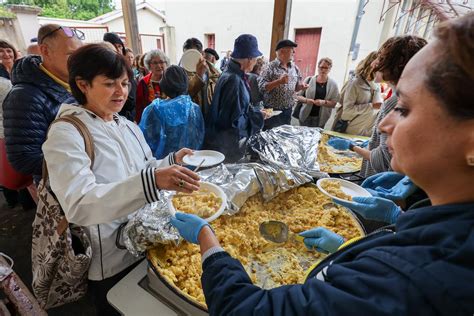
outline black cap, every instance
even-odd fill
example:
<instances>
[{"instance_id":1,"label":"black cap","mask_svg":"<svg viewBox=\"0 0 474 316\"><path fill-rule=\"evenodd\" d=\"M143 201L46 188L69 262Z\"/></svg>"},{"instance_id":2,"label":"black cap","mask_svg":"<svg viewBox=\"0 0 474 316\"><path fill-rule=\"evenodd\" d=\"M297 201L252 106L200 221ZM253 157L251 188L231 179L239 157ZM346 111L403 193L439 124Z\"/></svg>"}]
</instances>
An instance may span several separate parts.
<instances>
[{"instance_id":1,"label":"black cap","mask_svg":"<svg viewBox=\"0 0 474 316\"><path fill-rule=\"evenodd\" d=\"M219 60L219 58L220 58L218 54L214 49L210 48L206 48L204 51L204 52L212 55L217 59L215 60Z\"/></svg>"},{"instance_id":2,"label":"black cap","mask_svg":"<svg viewBox=\"0 0 474 316\"><path fill-rule=\"evenodd\" d=\"M173 98L182 95L187 94L188 88L188 77L184 69L176 65L172 65L166 69L159 83L161 91L163 91L168 97Z\"/></svg>"},{"instance_id":3,"label":"black cap","mask_svg":"<svg viewBox=\"0 0 474 316\"><path fill-rule=\"evenodd\" d=\"M122 50L122 54L125 55L126 53L125 46L123 43L123 42L117 34L110 32L104 33L103 40L112 44L118 44L122 45L123 49Z\"/></svg>"},{"instance_id":4,"label":"black cap","mask_svg":"<svg viewBox=\"0 0 474 316\"><path fill-rule=\"evenodd\" d=\"M294 42L288 39L282 39L284 40L280 40L277 45L275 50L278 50L285 47L297 47L298 45Z\"/></svg>"}]
</instances>

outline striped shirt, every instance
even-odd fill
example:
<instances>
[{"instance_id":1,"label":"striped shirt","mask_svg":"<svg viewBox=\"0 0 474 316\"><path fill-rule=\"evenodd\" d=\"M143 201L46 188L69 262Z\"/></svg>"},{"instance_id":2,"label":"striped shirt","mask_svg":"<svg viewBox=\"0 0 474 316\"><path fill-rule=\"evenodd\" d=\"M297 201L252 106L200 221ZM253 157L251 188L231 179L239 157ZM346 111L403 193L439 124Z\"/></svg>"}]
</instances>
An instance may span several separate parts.
<instances>
[{"instance_id":1,"label":"striped shirt","mask_svg":"<svg viewBox=\"0 0 474 316\"><path fill-rule=\"evenodd\" d=\"M379 112L374 125L372 135L367 148L370 150L370 160L363 159L360 175L365 178L377 173L383 172L391 170L390 162L392 157L386 145L387 135L379 131L378 125L397 104L398 98L394 93L389 99L384 102Z\"/></svg>"}]
</instances>

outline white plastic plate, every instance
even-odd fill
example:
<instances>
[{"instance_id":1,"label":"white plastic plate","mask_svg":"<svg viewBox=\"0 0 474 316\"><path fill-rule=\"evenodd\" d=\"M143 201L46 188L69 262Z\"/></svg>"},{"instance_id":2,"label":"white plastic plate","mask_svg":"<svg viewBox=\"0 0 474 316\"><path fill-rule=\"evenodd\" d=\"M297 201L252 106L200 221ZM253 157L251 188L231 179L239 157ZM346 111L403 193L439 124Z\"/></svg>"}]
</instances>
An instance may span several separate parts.
<instances>
[{"instance_id":1,"label":"white plastic plate","mask_svg":"<svg viewBox=\"0 0 474 316\"><path fill-rule=\"evenodd\" d=\"M186 51L183 54L179 63L179 65L189 72L196 72L196 66L202 56L202 55L198 50L194 49L190 49Z\"/></svg>"},{"instance_id":2,"label":"white plastic plate","mask_svg":"<svg viewBox=\"0 0 474 316\"><path fill-rule=\"evenodd\" d=\"M324 194L336 200L348 202L348 201L339 198L329 193L322 187L322 183L326 181L330 181L339 182L341 185L341 189L344 193L353 197L370 197L372 196L367 190L360 186L356 184L346 180L335 178L322 178L317 181L316 184L320 191Z\"/></svg>"},{"instance_id":3,"label":"white plastic plate","mask_svg":"<svg viewBox=\"0 0 474 316\"><path fill-rule=\"evenodd\" d=\"M224 161L225 157L223 154L217 151L207 150L202 150L200 151L194 151L193 155L184 155L183 160L184 164L192 166L197 166L201 163L204 158L205 160L201 167L208 167L216 165Z\"/></svg>"},{"instance_id":4,"label":"white plastic plate","mask_svg":"<svg viewBox=\"0 0 474 316\"><path fill-rule=\"evenodd\" d=\"M211 222L220 217L224 211L227 205L227 197L223 190L218 186L212 183L208 182L200 182L200 189L203 189L213 193L217 196L221 198L222 202L221 206L213 215L208 218L203 219L209 222ZM171 215L174 216L176 212L176 210L173 205L172 200L172 199L174 195L175 194L171 195L169 201L168 200L168 205Z\"/></svg>"}]
</instances>

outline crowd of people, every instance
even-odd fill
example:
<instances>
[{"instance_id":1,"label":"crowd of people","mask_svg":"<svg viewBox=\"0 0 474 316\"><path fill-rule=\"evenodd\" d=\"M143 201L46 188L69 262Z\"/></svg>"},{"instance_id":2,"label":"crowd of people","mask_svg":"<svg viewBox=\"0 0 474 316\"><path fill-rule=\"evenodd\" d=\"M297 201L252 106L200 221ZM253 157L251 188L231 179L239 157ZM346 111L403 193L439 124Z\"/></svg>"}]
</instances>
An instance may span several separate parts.
<instances>
[{"instance_id":1,"label":"crowd of people","mask_svg":"<svg viewBox=\"0 0 474 316\"><path fill-rule=\"evenodd\" d=\"M332 138L329 144L337 149L352 150L364 158L361 176L368 179L362 184L375 196L342 203L366 218L394 224L393 230L379 232L337 251L345 240L324 228L302 232L307 247L336 253L310 272L305 283L267 290L254 286L242 266L221 248L209 224L197 216L177 213L172 223L186 240L200 245L203 258L203 288L211 315L247 314L278 315L324 313L343 314L439 314L460 315L473 313L473 249L474 109L471 102L474 64L474 13L440 25L432 42L410 35L392 37L358 64L353 75L340 89L330 74L333 64L331 57L320 58L315 76L303 78L293 59L297 43L284 38L276 44L276 58L268 63L259 49L257 38L249 34L241 34L218 66L219 54L212 48L205 48L197 38L185 40L182 51L197 50L202 54L193 72L172 63L167 55L157 48L140 56L125 46L117 34L105 33L103 43L84 45L84 34L77 29L51 24L40 27L33 53L19 59L14 47L6 41L0 40L0 99L3 111L0 127L2 151L7 155L9 167L20 175L31 176L30 193L43 180L43 162L48 171L50 186L68 221L84 228L91 241L92 259L88 273L89 287L99 316L117 314L106 300L107 291L135 266L138 259L115 245L119 227L140 208L159 199L159 190L172 190L189 193L199 189L199 176L181 165L185 156L198 149L212 149L224 153L227 162L237 162L245 156L249 137L261 131L291 123L292 117L302 126L323 127L346 133L371 137L366 147L342 138ZM395 202L408 196L421 187L433 205L405 213ZM86 153L83 135L69 123L54 119L70 116L80 119L92 135L95 155L93 159ZM380 81L389 86L390 94L383 100ZM269 115L267 109L282 111L277 115Z\"/></svg>"}]
</instances>

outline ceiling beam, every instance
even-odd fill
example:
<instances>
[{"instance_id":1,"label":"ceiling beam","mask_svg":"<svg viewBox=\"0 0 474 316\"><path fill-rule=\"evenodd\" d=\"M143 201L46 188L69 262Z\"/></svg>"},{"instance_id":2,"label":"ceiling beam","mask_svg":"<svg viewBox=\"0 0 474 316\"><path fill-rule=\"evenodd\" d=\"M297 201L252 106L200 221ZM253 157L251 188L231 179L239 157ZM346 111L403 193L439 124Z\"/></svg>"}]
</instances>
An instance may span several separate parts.
<instances>
[{"instance_id":1,"label":"ceiling beam","mask_svg":"<svg viewBox=\"0 0 474 316\"><path fill-rule=\"evenodd\" d=\"M291 14L292 0L274 0L274 8L272 30L271 45L270 56L270 60L272 60L276 57L275 50L277 44L279 40L283 39L288 38L289 32L290 18Z\"/></svg>"},{"instance_id":2,"label":"ceiling beam","mask_svg":"<svg viewBox=\"0 0 474 316\"><path fill-rule=\"evenodd\" d=\"M142 52L141 46L138 26L137 15L135 0L121 0L122 6L123 18L124 20L127 43L130 47L133 50L134 54L141 54Z\"/></svg>"}]
</instances>

